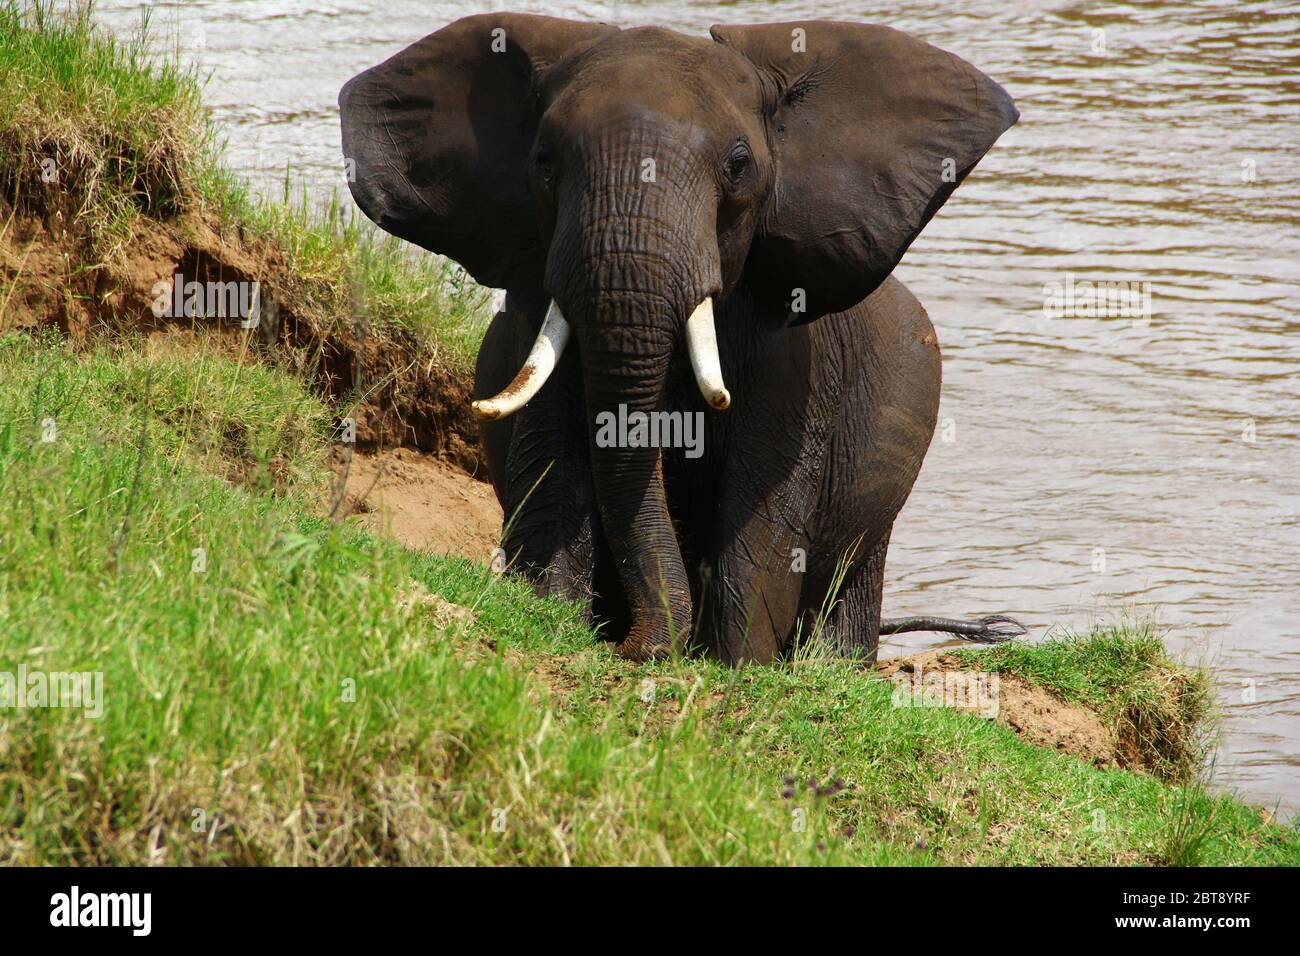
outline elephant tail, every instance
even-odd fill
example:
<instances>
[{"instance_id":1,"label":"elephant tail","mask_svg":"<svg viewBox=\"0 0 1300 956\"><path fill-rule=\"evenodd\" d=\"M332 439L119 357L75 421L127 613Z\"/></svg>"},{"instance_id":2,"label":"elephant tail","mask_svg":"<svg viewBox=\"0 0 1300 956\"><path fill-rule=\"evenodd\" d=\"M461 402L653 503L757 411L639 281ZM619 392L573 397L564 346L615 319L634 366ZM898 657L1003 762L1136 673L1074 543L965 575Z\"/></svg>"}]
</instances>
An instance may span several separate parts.
<instances>
[{"instance_id":1,"label":"elephant tail","mask_svg":"<svg viewBox=\"0 0 1300 956\"><path fill-rule=\"evenodd\" d=\"M922 616L885 620L881 622L879 633L883 635L915 631L933 631L953 634L965 640L977 643L997 643L1027 635L1027 629L1016 620L1002 615L981 617L973 622L948 618Z\"/></svg>"}]
</instances>

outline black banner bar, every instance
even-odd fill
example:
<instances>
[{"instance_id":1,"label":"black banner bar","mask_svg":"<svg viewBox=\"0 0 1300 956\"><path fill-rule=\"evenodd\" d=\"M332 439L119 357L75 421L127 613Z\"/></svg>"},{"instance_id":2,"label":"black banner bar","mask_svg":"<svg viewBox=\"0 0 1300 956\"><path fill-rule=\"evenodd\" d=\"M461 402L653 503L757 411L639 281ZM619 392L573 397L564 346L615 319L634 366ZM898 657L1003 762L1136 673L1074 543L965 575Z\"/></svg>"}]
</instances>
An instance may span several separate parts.
<instances>
[{"instance_id":1,"label":"black banner bar","mask_svg":"<svg viewBox=\"0 0 1300 956\"><path fill-rule=\"evenodd\" d=\"M113 939L124 943L227 942L374 942L394 932L425 938L489 933L493 944L512 935L537 945L563 927L565 937L582 940L626 919L626 928L679 933L689 922L694 944L711 937L731 943L753 931L768 945L784 937L807 943L851 920L856 936L886 924L922 940L939 931L951 944L968 932L972 942L989 939L988 931L1022 933L1042 930L1072 941L1099 937L1184 940L1193 934L1224 943L1261 929L1276 933L1289 926L1296 882L1293 870L975 869L914 869L882 870L510 870L392 869L306 870L284 869L0 869L0 906L7 944L33 936Z\"/></svg>"}]
</instances>

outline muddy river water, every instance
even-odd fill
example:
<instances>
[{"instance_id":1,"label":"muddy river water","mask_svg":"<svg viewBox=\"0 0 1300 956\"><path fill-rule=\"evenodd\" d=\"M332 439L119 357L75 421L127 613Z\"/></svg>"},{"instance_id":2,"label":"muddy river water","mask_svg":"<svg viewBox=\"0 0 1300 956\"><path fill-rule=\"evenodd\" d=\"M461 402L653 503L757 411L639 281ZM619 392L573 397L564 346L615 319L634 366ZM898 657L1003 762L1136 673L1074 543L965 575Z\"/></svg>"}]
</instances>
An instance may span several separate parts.
<instances>
[{"instance_id":1,"label":"muddy river water","mask_svg":"<svg viewBox=\"0 0 1300 956\"><path fill-rule=\"evenodd\" d=\"M336 93L345 79L457 16L500 8L705 32L710 24L831 16L889 23L961 55L1005 84L1023 115L910 250L897 272L928 307L943 344L945 381L939 430L914 494L895 528L887 581L886 614L1011 612L1043 634L1128 616L1156 616L1178 654L1213 666L1226 720L1215 782L1291 816L1300 806L1300 326L1293 312L1300 297L1300 6L1234 2L1011 2L1007 0L751 2L517 0L480 6L458 0L191 0L178 4L99 0L100 17L115 28L129 29L151 5L159 37L211 72L206 100L229 135L229 160L270 189L279 189L287 164L322 197L341 182ZM1138 294L1138 316L1088 314L1086 289L1095 282L1121 282ZM936 645L934 635L905 635L884 645L885 656Z\"/></svg>"}]
</instances>

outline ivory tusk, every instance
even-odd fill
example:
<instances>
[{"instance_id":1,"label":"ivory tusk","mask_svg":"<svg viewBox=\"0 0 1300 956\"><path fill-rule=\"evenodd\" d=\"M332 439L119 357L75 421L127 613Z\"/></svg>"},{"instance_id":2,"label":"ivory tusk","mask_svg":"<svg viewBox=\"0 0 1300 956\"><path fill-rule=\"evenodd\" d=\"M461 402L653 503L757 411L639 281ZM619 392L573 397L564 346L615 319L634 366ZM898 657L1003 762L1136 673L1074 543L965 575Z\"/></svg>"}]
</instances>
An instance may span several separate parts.
<instances>
[{"instance_id":1,"label":"ivory tusk","mask_svg":"<svg viewBox=\"0 0 1300 956\"><path fill-rule=\"evenodd\" d=\"M712 297L703 300L688 319L686 326L687 345L691 363L699 389L706 402L714 409L720 411L726 410L730 404L730 395L724 384L720 363L714 319Z\"/></svg>"},{"instance_id":2,"label":"ivory tusk","mask_svg":"<svg viewBox=\"0 0 1300 956\"><path fill-rule=\"evenodd\" d=\"M557 303L552 301L539 333L523 366L510 384L496 396L472 402L472 409L477 417L484 420L497 420L515 413L536 396L554 370L568 342L571 330Z\"/></svg>"}]
</instances>

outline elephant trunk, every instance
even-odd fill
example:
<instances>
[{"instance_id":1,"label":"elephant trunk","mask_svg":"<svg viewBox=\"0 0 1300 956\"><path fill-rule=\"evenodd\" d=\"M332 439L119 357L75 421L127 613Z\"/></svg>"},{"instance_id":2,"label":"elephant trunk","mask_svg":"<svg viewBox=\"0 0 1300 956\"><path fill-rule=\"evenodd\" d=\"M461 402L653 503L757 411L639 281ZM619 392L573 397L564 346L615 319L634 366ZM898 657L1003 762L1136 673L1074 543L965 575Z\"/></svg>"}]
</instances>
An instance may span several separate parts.
<instances>
[{"instance_id":1,"label":"elephant trunk","mask_svg":"<svg viewBox=\"0 0 1300 956\"><path fill-rule=\"evenodd\" d=\"M691 627L692 609L690 593L680 548L670 518L664 490L660 449L633 438L633 427L621 432L619 423L632 423L663 408L667 373L676 338L674 327L667 321L649 324L643 314L632 329L617 317L580 325L578 336L585 373L587 407L591 420L591 455L595 491L604 532L621 581L631 616L631 627L619 650L624 656L640 661L662 656L684 641Z\"/></svg>"},{"instance_id":2,"label":"elephant trunk","mask_svg":"<svg viewBox=\"0 0 1300 956\"><path fill-rule=\"evenodd\" d=\"M631 623L618 652L637 661L663 656L687 641L692 623L692 600L685 565L665 496L659 429L650 427L666 409L669 370L679 349L690 352L698 383L713 407L725 407L731 400L721 376L710 298L722 288L715 219L716 202L678 143L637 141L637 148L656 156L656 180L642 181L637 157L600 153L558 185L556 218L548 252L547 287L562 307L581 355L594 494L603 534L618 575Z\"/></svg>"}]
</instances>

